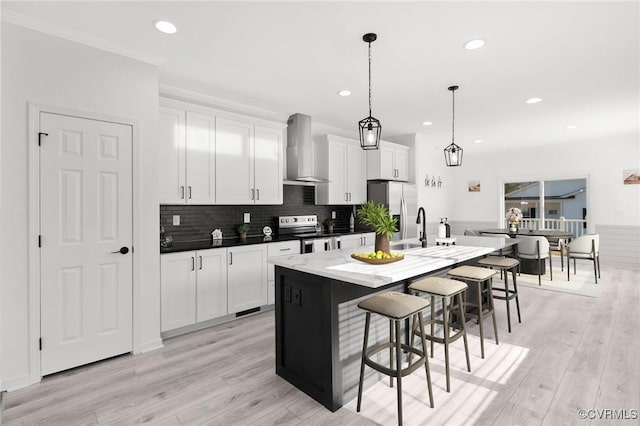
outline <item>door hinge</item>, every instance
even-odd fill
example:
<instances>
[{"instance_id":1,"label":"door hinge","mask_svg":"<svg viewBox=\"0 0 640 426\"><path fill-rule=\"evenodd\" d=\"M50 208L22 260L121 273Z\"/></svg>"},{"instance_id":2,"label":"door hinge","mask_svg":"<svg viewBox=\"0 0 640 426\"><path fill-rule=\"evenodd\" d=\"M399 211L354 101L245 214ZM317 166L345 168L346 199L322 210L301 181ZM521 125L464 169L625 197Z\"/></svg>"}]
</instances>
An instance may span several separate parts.
<instances>
[{"instance_id":1,"label":"door hinge","mask_svg":"<svg viewBox=\"0 0 640 426\"><path fill-rule=\"evenodd\" d=\"M42 348L42 338L39 338L39 349L41 352Z\"/></svg>"},{"instance_id":2,"label":"door hinge","mask_svg":"<svg viewBox=\"0 0 640 426\"><path fill-rule=\"evenodd\" d=\"M41 146L41 140L42 136L48 136L48 133L43 132L39 132L38 135L38 146Z\"/></svg>"},{"instance_id":3,"label":"door hinge","mask_svg":"<svg viewBox=\"0 0 640 426\"><path fill-rule=\"evenodd\" d=\"M41 235L38 235L38 246L40 249L41 245Z\"/></svg>"}]
</instances>

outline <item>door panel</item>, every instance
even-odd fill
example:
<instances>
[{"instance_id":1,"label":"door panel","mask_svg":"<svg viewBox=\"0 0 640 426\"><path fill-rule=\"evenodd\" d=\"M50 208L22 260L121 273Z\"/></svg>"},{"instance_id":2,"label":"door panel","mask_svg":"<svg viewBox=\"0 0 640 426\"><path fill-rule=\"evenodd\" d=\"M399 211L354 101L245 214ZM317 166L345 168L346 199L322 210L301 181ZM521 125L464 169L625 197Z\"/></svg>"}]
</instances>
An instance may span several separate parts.
<instances>
[{"instance_id":1,"label":"door panel","mask_svg":"<svg viewBox=\"0 0 640 426\"><path fill-rule=\"evenodd\" d=\"M196 299L197 303L197 321L199 322L223 316L227 314L227 249L222 248L220 249L201 250L196 253L198 258Z\"/></svg>"},{"instance_id":2,"label":"door panel","mask_svg":"<svg viewBox=\"0 0 640 426\"><path fill-rule=\"evenodd\" d=\"M188 204L215 204L215 118L216 117L191 112L187 112L186 121L187 130L186 155L186 193L185 197Z\"/></svg>"},{"instance_id":3,"label":"door panel","mask_svg":"<svg viewBox=\"0 0 640 426\"><path fill-rule=\"evenodd\" d=\"M132 252L124 255L117 252L121 247L132 247L132 126L46 113L40 113L40 130L48 135L43 138L40 151L41 247L41 334L42 340L41 371L44 375L132 351Z\"/></svg>"},{"instance_id":4,"label":"door panel","mask_svg":"<svg viewBox=\"0 0 640 426\"><path fill-rule=\"evenodd\" d=\"M366 191L367 189L365 161L365 155L363 150L359 146L347 145L347 181L349 196L348 204L363 204L366 200Z\"/></svg>"},{"instance_id":5,"label":"door panel","mask_svg":"<svg viewBox=\"0 0 640 426\"><path fill-rule=\"evenodd\" d=\"M216 118L216 204L254 204L251 194L254 180L251 151L253 136L253 126L248 123L232 120Z\"/></svg>"},{"instance_id":6,"label":"door panel","mask_svg":"<svg viewBox=\"0 0 640 426\"><path fill-rule=\"evenodd\" d=\"M261 306L266 305L268 300L267 289L267 248L262 244L243 247L234 247L228 249L229 257L228 276L228 308L229 314Z\"/></svg>"},{"instance_id":7,"label":"door panel","mask_svg":"<svg viewBox=\"0 0 640 426\"><path fill-rule=\"evenodd\" d=\"M254 158L255 182L256 195L255 204L282 204L283 200L282 146L282 131L275 129L266 128L255 126Z\"/></svg>"},{"instance_id":8,"label":"door panel","mask_svg":"<svg viewBox=\"0 0 640 426\"><path fill-rule=\"evenodd\" d=\"M161 259L161 332L193 324L196 320L196 257L195 252L177 252L179 253L162 254Z\"/></svg>"},{"instance_id":9,"label":"door panel","mask_svg":"<svg viewBox=\"0 0 640 426\"><path fill-rule=\"evenodd\" d=\"M347 166L346 162L347 156L347 149L344 143L328 141L329 153L328 175L330 179L330 183L328 184L328 204L347 204L346 196L347 188Z\"/></svg>"},{"instance_id":10,"label":"door panel","mask_svg":"<svg viewBox=\"0 0 640 426\"><path fill-rule=\"evenodd\" d=\"M157 150L159 169L161 173L158 173L159 183L159 194L160 202L170 204L184 203L186 195L185 178L186 178L185 169L186 133L185 128L185 111L168 107L161 106L159 112L159 126Z\"/></svg>"}]
</instances>

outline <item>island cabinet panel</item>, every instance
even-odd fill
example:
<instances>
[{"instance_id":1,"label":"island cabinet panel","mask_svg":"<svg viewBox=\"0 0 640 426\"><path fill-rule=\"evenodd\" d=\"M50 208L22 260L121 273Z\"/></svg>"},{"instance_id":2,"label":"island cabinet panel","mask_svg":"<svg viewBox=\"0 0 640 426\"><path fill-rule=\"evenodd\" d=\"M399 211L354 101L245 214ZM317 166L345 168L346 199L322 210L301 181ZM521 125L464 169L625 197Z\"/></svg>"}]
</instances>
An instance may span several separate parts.
<instances>
[{"instance_id":1,"label":"island cabinet panel","mask_svg":"<svg viewBox=\"0 0 640 426\"><path fill-rule=\"evenodd\" d=\"M360 359L364 329L364 312L356 306L363 297L390 290L403 291L408 283L402 282L375 289L339 281L276 266L276 373L334 412L357 393ZM372 327L371 342L388 340L388 323L380 318L374 318ZM367 377L377 374L368 368Z\"/></svg>"},{"instance_id":2,"label":"island cabinet panel","mask_svg":"<svg viewBox=\"0 0 640 426\"><path fill-rule=\"evenodd\" d=\"M228 265L227 269L228 301L228 310L230 314L259 307L267 304L268 299L267 282L267 248L265 244L256 244L247 246L228 248Z\"/></svg>"}]
</instances>

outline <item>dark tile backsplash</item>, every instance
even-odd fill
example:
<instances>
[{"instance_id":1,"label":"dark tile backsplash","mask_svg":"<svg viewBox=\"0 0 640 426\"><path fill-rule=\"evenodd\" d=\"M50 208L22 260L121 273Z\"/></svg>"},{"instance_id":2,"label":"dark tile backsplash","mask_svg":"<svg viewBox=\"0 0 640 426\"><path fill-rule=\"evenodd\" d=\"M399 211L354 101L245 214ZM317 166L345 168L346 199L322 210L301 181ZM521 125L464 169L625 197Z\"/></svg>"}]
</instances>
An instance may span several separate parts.
<instances>
[{"instance_id":1,"label":"dark tile backsplash","mask_svg":"<svg viewBox=\"0 0 640 426\"><path fill-rule=\"evenodd\" d=\"M160 205L160 224L164 227L165 235L172 235L175 241L181 241L203 239L209 238L212 231L217 228L221 229L225 238L238 236L236 229L237 225L243 223L243 213L250 213L251 219L249 235L261 235L263 226L268 225L277 233L278 227L277 220L278 216L291 215L302 215L317 214L320 222L331 217L331 212L336 210L336 229L348 229L351 206L325 206L315 205L315 187L309 186L285 185L283 193L283 205L238 205L234 206L210 205ZM173 215L180 215L181 225L173 226Z\"/></svg>"}]
</instances>

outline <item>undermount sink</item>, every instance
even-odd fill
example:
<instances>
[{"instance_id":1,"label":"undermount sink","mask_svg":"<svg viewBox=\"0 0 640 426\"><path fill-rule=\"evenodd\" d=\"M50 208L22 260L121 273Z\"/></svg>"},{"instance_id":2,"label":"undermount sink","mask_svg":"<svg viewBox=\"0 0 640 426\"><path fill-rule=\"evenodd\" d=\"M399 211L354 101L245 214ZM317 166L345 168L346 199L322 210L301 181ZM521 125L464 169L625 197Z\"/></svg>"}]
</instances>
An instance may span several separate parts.
<instances>
[{"instance_id":1,"label":"undermount sink","mask_svg":"<svg viewBox=\"0 0 640 426\"><path fill-rule=\"evenodd\" d=\"M396 243L390 245L390 249L400 250L404 250L421 247L421 243Z\"/></svg>"}]
</instances>

